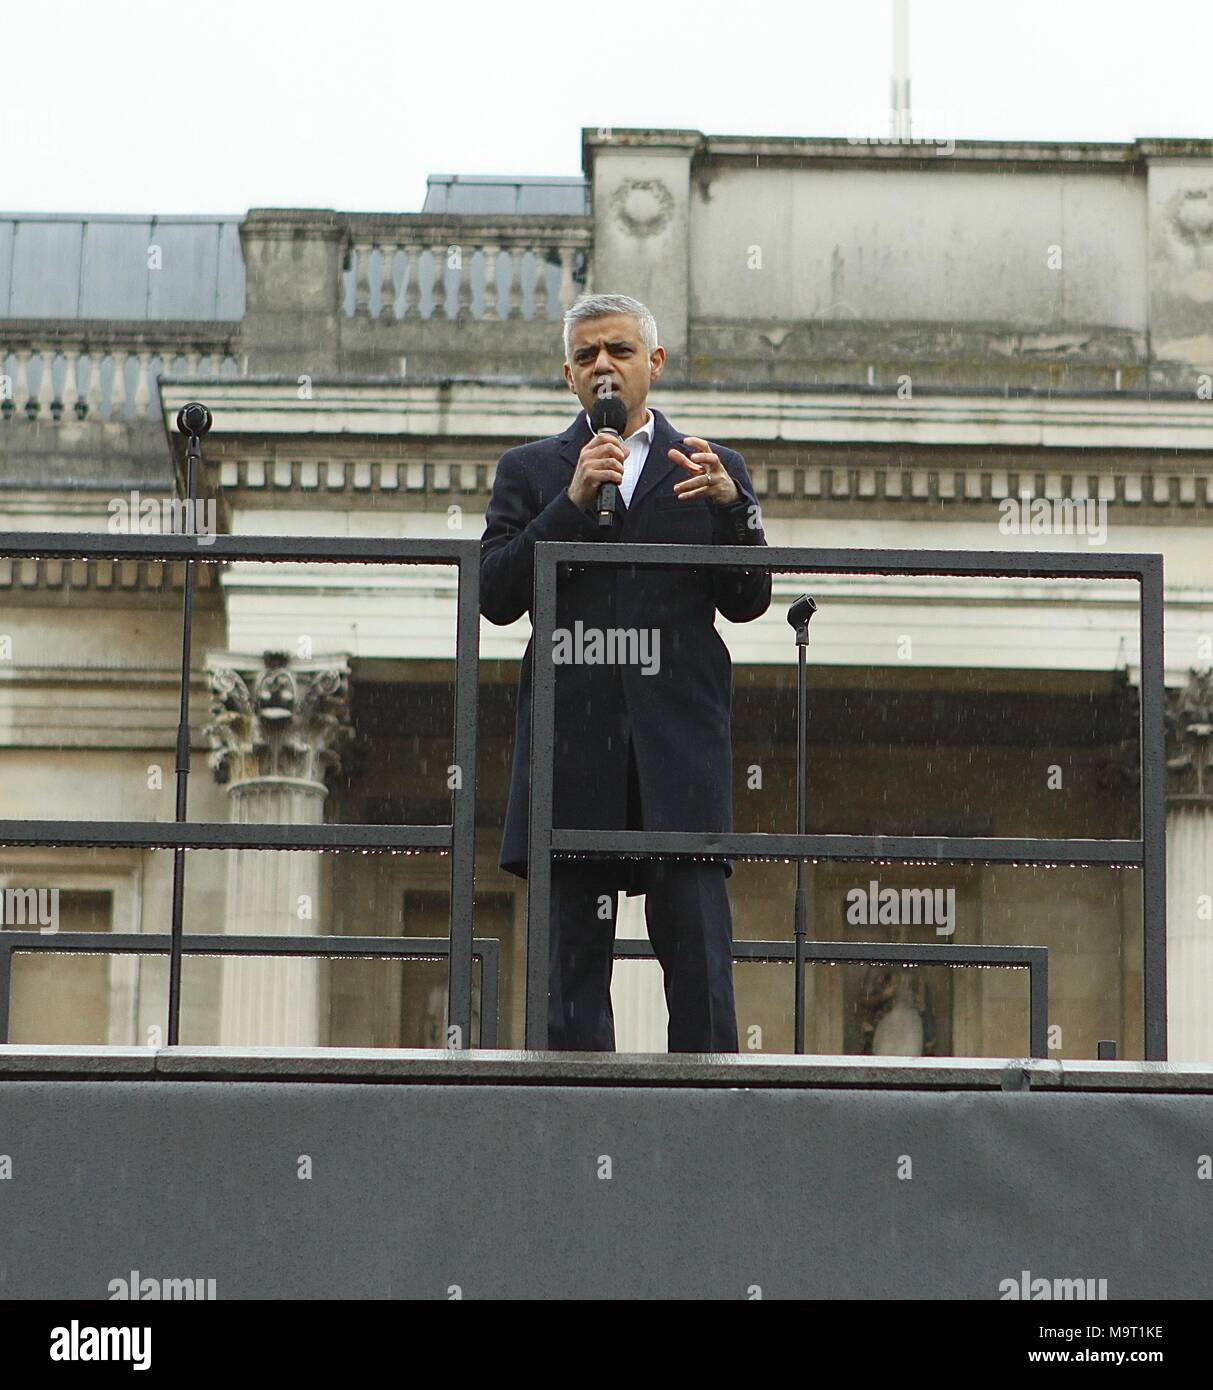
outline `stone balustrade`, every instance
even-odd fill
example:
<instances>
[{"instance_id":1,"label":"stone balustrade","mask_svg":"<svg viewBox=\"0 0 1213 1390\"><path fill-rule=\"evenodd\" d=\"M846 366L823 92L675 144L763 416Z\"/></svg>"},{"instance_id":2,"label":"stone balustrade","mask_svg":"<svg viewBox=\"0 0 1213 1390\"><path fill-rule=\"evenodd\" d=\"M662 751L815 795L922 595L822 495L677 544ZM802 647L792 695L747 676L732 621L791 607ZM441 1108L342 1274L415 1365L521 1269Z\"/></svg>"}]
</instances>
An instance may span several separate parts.
<instances>
[{"instance_id":1,"label":"stone balustrade","mask_svg":"<svg viewBox=\"0 0 1213 1390\"><path fill-rule=\"evenodd\" d=\"M130 330L79 322L64 325L11 322L0 325L0 421L69 422L73 420L152 420L158 417L156 382L161 376L228 376L241 374L241 361L237 355L238 325L206 325L196 332L182 331L176 324L147 330Z\"/></svg>"},{"instance_id":2,"label":"stone balustrade","mask_svg":"<svg viewBox=\"0 0 1213 1390\"><path fill-rule=\"evenodd\" d=\"M0 425L13 422L135 421L156 419L157 380L164 378L232 376L261 371L378 374L385 352L395 364L401 349L432 353L505 352L515 372L535 354L536 332L559 320L564 310L589 286L593 232L589 217L344 214L303 213L274 214L271 235L319 233L332 246L330 296L307 300L332 317L318 324L299 322L295 339L308 347L281 363L263 349L263 322L162 323L12 319L0 322ZM277 280L267 282L268 297L256 290L266 218L253 214L246 229L245 254L255 263L253 301L275 322L298 307L275 297ZM474 323L485 326L472 341L432 339L440 324ZM353 339L325 336L344 321ZM381 326L399 324L397 332L380 341ZM415 344L407 339L409 324L425 336ZM436 358L436 370L450 370L453 362Z\"/></svg>"},{"instance_id":3,"label":"stone balustrade","mask_svg":"<svg viewBox=\"0 0 1213 1390\"><path fill-rule=\"evenodd\" d=\"M340 295L344 317L392 322L410 319L473 321L556 319L589 285L593 226L591 217L542 217L519 215L477 217L418 214L397 216L349 215L346 220L349 241L341 274Z\"/></svg>"}]
</instances>

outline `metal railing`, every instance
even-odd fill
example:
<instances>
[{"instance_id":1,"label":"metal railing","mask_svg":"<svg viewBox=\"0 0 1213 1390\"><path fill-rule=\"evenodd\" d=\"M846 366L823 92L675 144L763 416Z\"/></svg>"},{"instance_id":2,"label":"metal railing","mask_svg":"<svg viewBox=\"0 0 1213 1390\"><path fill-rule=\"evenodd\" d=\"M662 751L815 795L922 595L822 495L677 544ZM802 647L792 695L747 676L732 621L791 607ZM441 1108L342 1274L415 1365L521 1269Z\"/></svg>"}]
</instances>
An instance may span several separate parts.
<instances>
[{"instance_id":1,"label":"metal railing","mask_svg":"<svg viewBox=\"0 0 1213 1390\"><path fill-rule=\"evenodd\" d=\"M646 857L700 855L835 861L902 861L1139 866L1142 871L1144 1048L1146 1060L1166 1059L1165 779L1162 556L1133 552L1097 556L1047 552L951 551L541 541L535 547L533 608L531 765L529 815L526 1047L539 1050L547 1048L551 867L554 853ZM1140 836L1132 839L1083 839L581 830L553 827L554 768L550 757L535 758L535 750L555 747L555 662L548 658L555 630L558 567L562 564L687 568L764 569L780 573L1037 578L1135 579L1140 584ZM981 948L923 944L914 948L916 963L985 964ZM845 961L856 945L818 942L807 945L809 959ZM1047 1007L1037 987L1030 1002L1032 1055L1041 1055L1041 1011ZM734 942L734 959L744 959L747 943L768 950L773 943ZM883 958L902 948L875 944ZM634 942L621 951L615 955L632 955Z\"/></svg>"},{"instance_id":2,"label":"metal railing","mask_svg":"<svg viewBox=\"0 0 1213 1390\"><path fill-rule=\"evenodd\" d=\"M1048 950L1043 946L959 946L924 943L890 944L816 941L801 944L802 960L835 964L893 964L1026 968L1029 973L1029 1004L1028 1057L1044 1059L1048 1058ZM796 948L792 942L747 939L734 941L732 954L734 962L763 963L795 962ZM656 953L650 942L627 939L615 941L614 959L656 960Z\"/></svg>"},{"instance_id":3,"label":"metal railing","mask_svg":"<svg viewBox=\"0 0 1213 1390\"><path fill-rule=\"evenodd\" d=\"M541 542L536 546L532 750L554 746L554 663L538 659L555 627L557 566L568 562L677 568L732 567L795 573L1135 579L1141 586L1141 835L1133 839L1084 839L558 830L552 826L554 770L550 759L531 760L526 1023L526 1046L546 1048L551 857L555 852L647 856L710 855L764 858L1138 866L1142 869L1144 1034L1146 1059L1166 1059L1165 899L1165 804L1162 559L1153 553L1089 556L1055 554ZM138 951L320 956L445 954L449 960L448 1017L461 1046L470 1039L472 962L483 959L485 1001L496 999L496 943L472 935L479 612L480 541L215 536L119 536L59 533L0 533L0 558L369 564L456 564L459 573L454 727L455 761L462 773L449 825L260 825L202 822L0 820L0 846L301 850L448 850L451 854L451 914L448 939L184 936L181 883L175 883L170 932L165 937L134 935ZM1030 970L1030 1050L1040 1057L1047 998L1045 948L810 942L805 957L812 960L1006 965ZM80 935L0 934L7 939L3 971L11 950L97 950ZM791 959L791 943L737 941L734 960ZM645 958L652 948L618 941L616 956ZM169 1038L178 1035L180 999L169 996ZM126 952L125 937L91 934Z\"/></svg>"},{"instance_id":4,"label":"metal railing","mask_svg":"<svg viewBox=\"0 0 1213 1390\"><path fill-rule=\"evenodd\" d=\"M178 963L183 953L331 956L448 956L448 1022L457 1047L467 1046L471 1036L472 962L478 954L486 966L482 981L482 1020L486 990L496 1004L496 943L473 937L474 845L479 635L479 540L260 536L130 535L0 532L0 557L59 560L150 560L195 563L454 564L458 570L453 758L461 773L453 793L450 824L248 824L188 821L183 793L190 763L189 692L189 581L183 586L181 716L177 739L178 813L173 822L132 821L0 820L0 846L170 848L175 856L170 932L164 936L132 934L133 948L116 934L89 933L99 944L75 945L85 934L0 934L6 971L9 950L105 950L153 954L165 949ZM361 938L310 936L185 936L183 929L184 851L188 849L358 851L445 850L451 854L450 922L448 938ZM171 1045L179 1039L180 997L170 981L167 1035ZM37 937L32 945L15 937ZM1 1008L8 1010L7 986Z\"/></svg>"},{"instance_id":5,"label":"metal railing","mask_svg":"<svg viewBox=\"0 0 1213 1390\"><path fill-rule=\"evenodd\" d=\"M198 933L185 935L182 946L184 954L218 956L322 956L326 959L397 959L424 960L450 958L450 938L330 936L322 938ZM169 955L173 949L172 934L11 931L0 931L0 1044L8 1042L13 954L29 953L144 955ZM496 1048L499 1022L500 956L498 940L491 938L473 938L472 958L481 964L481 1003L477 1047ZM316 950L316 942L323 941L323 951Z\"/></svg>"}]
</instances>

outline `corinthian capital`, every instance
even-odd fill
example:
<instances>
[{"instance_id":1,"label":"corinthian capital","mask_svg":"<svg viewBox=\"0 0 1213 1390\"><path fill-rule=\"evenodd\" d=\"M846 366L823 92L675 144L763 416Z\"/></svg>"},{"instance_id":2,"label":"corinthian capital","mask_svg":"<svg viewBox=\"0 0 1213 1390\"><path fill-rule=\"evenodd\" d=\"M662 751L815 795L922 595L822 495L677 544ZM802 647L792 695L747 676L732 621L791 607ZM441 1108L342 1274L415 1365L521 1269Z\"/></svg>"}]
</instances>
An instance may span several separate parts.
<instances>
[{"instance_id":1,"label":"corinthian capital","mask_svg":"<svg viewBox=\"0 0 1213 1390\"><path fill-rule=\"evenodd\" d=\"M231 653L210 653L207 661L212 696L211 721L205 729L211 743L210 765L221 785L277 777L323 783L327 774L340 766L341 752L353 736L349 704L349 668L344 656L295 661L282 652L266 652L260 657Z\"/></svg>"}]
</instances>

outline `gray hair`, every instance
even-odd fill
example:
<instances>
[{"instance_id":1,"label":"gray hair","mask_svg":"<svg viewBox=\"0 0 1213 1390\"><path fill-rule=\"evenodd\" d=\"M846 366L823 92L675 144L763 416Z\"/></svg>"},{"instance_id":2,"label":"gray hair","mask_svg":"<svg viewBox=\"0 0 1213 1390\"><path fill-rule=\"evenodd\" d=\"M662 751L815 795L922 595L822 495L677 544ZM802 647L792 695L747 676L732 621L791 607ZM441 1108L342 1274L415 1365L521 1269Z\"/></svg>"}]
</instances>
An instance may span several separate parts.
<instances>
[{"instance_id":1,"label":"gray hair","mask_svg":"<svg viewBox=\"0 0 1213 1390\"><path fill-rule=\"evenodd\" d=\"M593 294L581 296L564 314L563 340L566 363L570 361L572 328L575 323L607 316L621 314L633 316L637 320L641 337L650 355L658 345L658 334L655 318L646 306L639 301L626 295L612 294Z\"/></svg>"}]
</instances>

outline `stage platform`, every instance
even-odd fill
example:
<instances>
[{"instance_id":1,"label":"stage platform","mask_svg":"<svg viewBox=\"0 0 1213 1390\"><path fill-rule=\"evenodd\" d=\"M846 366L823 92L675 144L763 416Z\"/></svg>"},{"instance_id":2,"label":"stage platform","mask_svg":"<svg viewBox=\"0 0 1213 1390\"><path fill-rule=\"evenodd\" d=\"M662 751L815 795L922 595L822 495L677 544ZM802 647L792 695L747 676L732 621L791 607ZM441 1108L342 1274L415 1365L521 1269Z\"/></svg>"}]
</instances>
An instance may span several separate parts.
<instances>
[{"instance_id":1,"label":"stage platform","mask_svg":"<svg viewBox=\"0 0 1213 1390\"><path fill-rule=\"evenodd\" d=\"M83 1048L0 1045L0 1297L105 1299L124 1288L213 1290L217 1298L969 1298L1195 1299L1213 1297L1213 1065L977 1059L581 1054L321 1049Z\"/></svg>"},{"instance_id":2,"label":"stage platform","mask_svg":"<svg viewBox=\"0 0 1213 1390\"><path fill-rule=\"evenodd\" d=\"M98 1047L9 1045L0 1045L0 1080L108 1079L213 1080L380 1083L412 1085L456 1084L723 1087L824 1087L960 1089L1213 1092L1213 1063L1050 1061L1030 1059L858 1057L849 1055L560 1053L515 1050L359 1049L344 1048Z\"/></svg>"}]
</instances>

